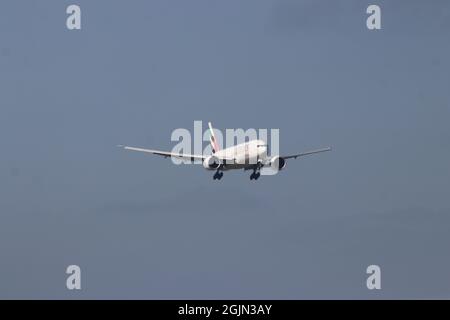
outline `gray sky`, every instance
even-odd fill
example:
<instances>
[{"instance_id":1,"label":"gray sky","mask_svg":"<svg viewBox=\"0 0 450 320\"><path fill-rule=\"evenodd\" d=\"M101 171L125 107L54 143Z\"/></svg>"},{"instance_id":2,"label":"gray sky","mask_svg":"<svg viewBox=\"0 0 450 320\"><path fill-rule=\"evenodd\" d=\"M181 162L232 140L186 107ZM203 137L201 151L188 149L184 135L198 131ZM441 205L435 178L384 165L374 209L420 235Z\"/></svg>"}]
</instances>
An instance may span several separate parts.
<instances>
[{"instance_id":1,"label":"gray sky","mask_svg":"<svg viewBox=\"0 0 450 320\"><path fill-rule=\"evenodd\" d=\"M450 298L450 198L449 57L450 5L449 1L289 1L285 0L223 1L2 1L0 5L0 291L0 298L380 298ZM220 183L199 166L174 166L169 160L122 151L114 146L120 143L171 150L170 133L177 128L193 129L193 120L212 121L216 128L280 128L281 153L297 152L332 144L334 151L288 162L285 172L250 182L248 172L226 172ZM365 25L367 5L377 3L382 8L382 31L368 31ZM82 31L68 31L65 25L67 5L77 3L82 9ZM82 268L82 291L67 291L65 268L72 263ZM367 265L378 264L382 270L382 291L370 291L365 287Z\"/></svg>"}]
</instances>

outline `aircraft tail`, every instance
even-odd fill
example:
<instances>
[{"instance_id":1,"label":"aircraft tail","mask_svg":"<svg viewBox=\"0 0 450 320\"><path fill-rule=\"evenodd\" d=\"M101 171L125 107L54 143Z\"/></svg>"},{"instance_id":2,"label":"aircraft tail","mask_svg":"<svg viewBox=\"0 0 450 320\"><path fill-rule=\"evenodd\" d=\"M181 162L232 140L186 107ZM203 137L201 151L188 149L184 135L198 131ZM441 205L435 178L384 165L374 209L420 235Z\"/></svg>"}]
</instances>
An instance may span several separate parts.
<instances>
[{"instance_id":1,"label":"aircraft tail","mask_svg":"<svg viewBox=\"0 0 450 320\"><path fill-rule=\"evenodd\" d=\"M214 153L220 150L220 149L215 136L214 133L211 123L212 122L208 122L208 124L210 132L210 141L213 153Z\"/></svg>"}]
</instances>

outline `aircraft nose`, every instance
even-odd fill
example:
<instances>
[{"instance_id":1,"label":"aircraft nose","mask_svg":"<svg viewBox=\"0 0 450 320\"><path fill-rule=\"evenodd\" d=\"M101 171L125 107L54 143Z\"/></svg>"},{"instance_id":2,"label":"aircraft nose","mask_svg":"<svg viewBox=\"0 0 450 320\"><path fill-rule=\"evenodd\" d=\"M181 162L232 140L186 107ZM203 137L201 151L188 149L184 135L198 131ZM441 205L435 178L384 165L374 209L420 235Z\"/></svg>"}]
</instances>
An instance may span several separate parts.
<instances>
[{"instance_id":1,"label":"aircraft nose","mask_svg":"<svg viewBox=\"0 0 450 320\"><path fill-rule=\"evenodd\" d=\"M263 141L261 144L258 144L258 152L261 154L263 154L267 152L267 143L266 145Z\"/></svg>"}]
</instances>

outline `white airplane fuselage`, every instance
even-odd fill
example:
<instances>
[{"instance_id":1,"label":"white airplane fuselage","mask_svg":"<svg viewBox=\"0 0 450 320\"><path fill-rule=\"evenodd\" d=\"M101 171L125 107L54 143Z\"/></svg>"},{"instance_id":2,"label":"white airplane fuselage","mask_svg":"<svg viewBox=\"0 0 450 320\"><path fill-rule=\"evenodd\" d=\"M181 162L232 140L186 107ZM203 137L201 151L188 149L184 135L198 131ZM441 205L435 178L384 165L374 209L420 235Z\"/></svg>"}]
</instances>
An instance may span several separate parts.
<instances>
[{"instance_id":1,"label":"white airplane fuselage","mask_svg":"<svg viewBox=\"0 0 450 320\"><path fill-rule=\"evenodd\" d=\"M217 151L211 156L215 156L219 158L225 158L231 160L221 166L221 170L239 169L246 168L253 165L257 164L259 162L264 161L267 157L267 144L262 140L253 140L243 143ZM205 168L211 170L217 170L214 168Z\"/></svg>"}]
</instances>

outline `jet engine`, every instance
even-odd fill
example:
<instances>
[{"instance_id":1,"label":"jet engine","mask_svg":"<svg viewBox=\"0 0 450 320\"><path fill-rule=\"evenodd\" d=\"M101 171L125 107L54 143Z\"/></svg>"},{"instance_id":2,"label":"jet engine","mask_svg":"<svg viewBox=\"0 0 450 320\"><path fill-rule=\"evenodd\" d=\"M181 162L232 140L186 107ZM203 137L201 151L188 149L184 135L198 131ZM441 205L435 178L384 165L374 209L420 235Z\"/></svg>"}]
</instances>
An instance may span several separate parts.
<instances>
[{"instance_id":1,"label":"jet engine","mask_svg":"<svg viewBox=\"0 0 450 320\"><path fill-rule=\"evenodd\" d=\"M216 157L216 156L212 155L204 159L203 163L203 167L208 170L215 170L219 168L221 164L220 160Z\"/></svg>"},{"instance_id":2,"label":"jet engine","mask_svg":"<svg viewBox=\"0 0 450 320\"><path fill-rule=\"evenodd\" d=\"M273 156L270 161L270 165L273 169L278 170L282 170L286 165L286 160L283 158L279 156Z\"/></svg>"}]
</instances>

